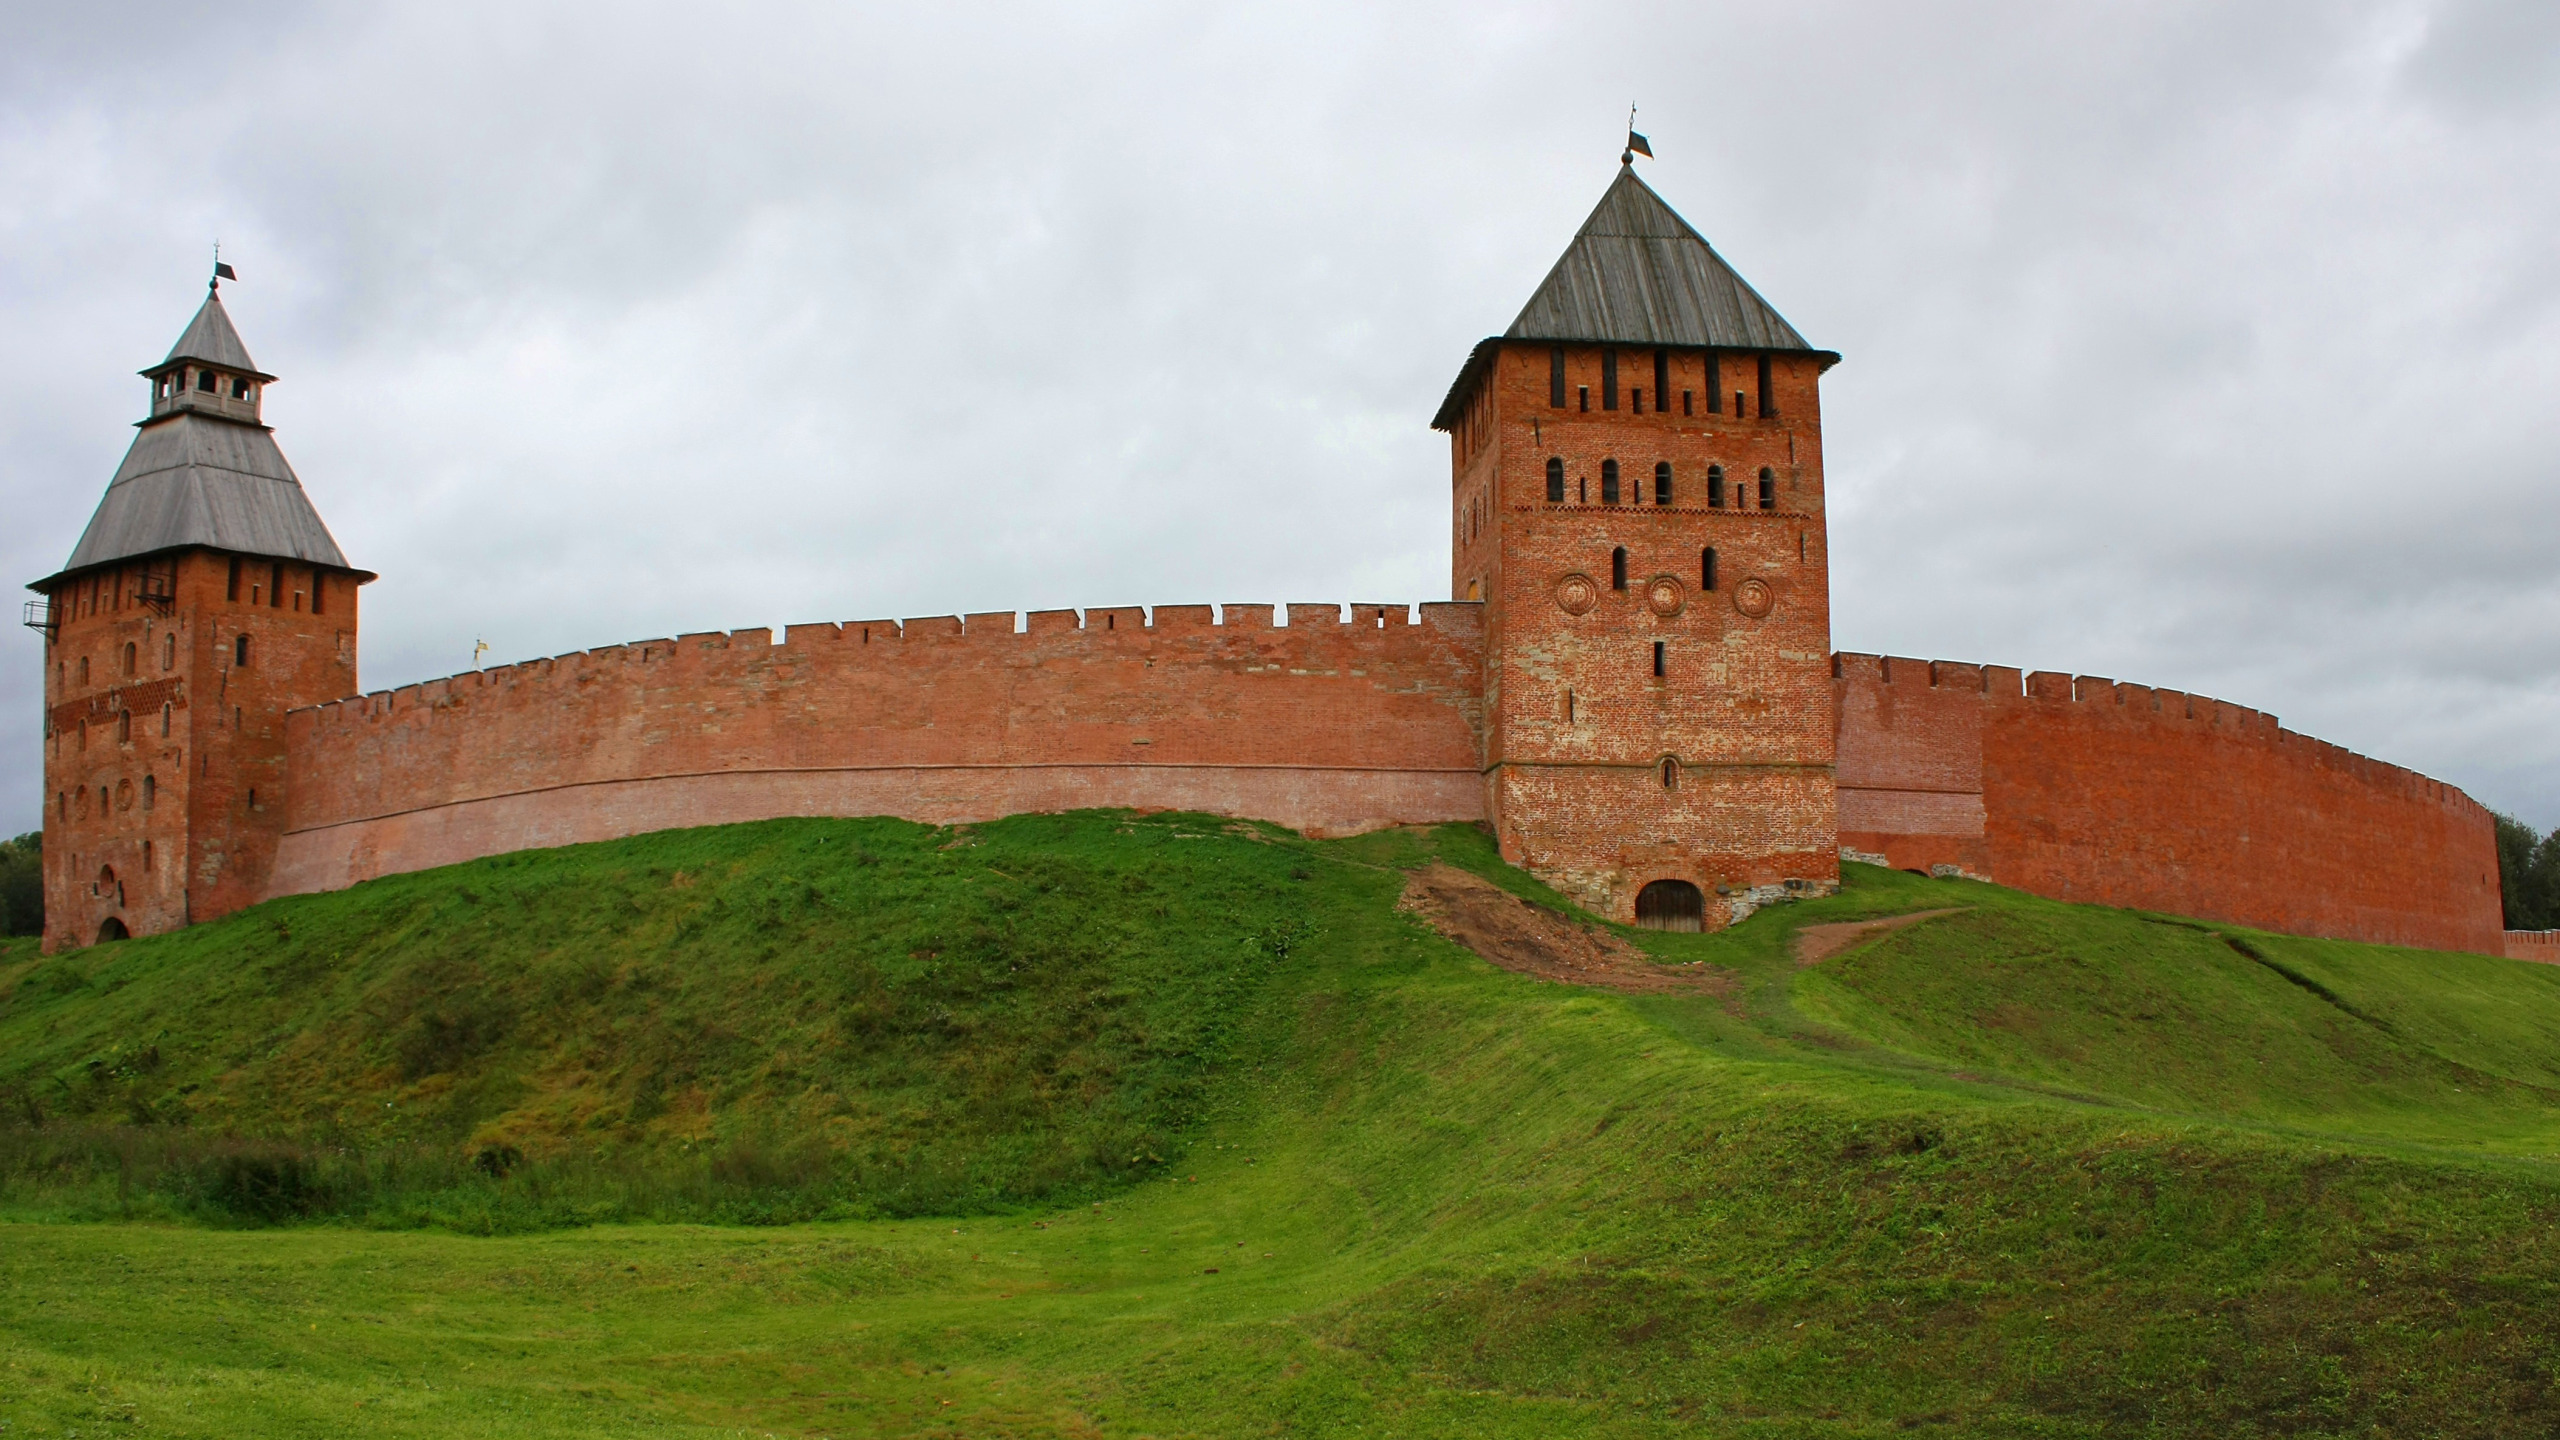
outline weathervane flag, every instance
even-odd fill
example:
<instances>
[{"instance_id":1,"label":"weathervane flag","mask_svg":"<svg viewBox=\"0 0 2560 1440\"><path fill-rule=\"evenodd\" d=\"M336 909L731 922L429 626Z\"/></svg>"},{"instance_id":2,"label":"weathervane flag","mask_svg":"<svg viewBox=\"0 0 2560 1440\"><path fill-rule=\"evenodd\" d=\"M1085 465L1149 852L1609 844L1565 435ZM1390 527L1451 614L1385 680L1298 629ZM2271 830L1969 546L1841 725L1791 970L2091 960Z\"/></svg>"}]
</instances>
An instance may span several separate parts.
<instances>
[{"instance_id":1,"label":"weathervane flag","mask_svg":"<svg viewBox=\"0 0 2560 1440\"><path fill-rule=\"evenodd\" d=\"M1625 148L1632 154L1640 154L1653 159L1653 153L1645 136L1630 129Z\"/></svg>"}]
</instances>

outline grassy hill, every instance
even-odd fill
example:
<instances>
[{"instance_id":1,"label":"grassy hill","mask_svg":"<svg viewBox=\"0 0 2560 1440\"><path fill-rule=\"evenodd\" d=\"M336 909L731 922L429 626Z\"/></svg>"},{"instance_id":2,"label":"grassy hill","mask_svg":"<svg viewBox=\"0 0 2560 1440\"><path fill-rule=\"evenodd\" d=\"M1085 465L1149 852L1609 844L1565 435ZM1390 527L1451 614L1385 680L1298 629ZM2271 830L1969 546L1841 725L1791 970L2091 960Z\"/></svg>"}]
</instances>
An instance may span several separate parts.
<instances>
[{"instance_id":1,"label":"grassy hill","mask_svg":"<svg viewBox=\"0 0 2560 1440\"><path fill-rule=\"evenodd\" d=\"M2512 1435L2559 1430L2560 972L2503 961L2290 939L1855 867L1841 896L1769 910L1721 936L1629 935L1674 974L1725 983L1642 995L1540 982L1496 969L1395 908L1409 871L1438 859L1560 907L1463 827L1324 843L1203 817L1082 814L940 830L891 822L774 822L509 857L269 905L191 932L38 961L23 945L0 954L0 1419L13 1433L1065 1435ZM1794 943L1807 926L1947 909L1806 967Z\"/></svg>"}]
</instances>

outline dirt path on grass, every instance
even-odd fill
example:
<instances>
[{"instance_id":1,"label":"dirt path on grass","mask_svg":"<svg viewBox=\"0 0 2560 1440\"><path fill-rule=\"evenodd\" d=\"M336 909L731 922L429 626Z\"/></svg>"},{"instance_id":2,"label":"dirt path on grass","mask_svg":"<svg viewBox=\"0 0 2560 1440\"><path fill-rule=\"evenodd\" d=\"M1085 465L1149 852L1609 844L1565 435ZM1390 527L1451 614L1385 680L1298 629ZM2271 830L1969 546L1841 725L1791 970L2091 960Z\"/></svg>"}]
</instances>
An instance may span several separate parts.
<instances>
[{"instance_id":1,"label":"dirt path on grass","mask_svg":"<svg viewBox=\"0 0 2560 1440\"><path fill-rule=\"evenodd\" d=\"M1397 906L1498 967L1545 981L1601 987L1636 993L1694 993L1729 995L1735 991L1734 976L1718 967L1662 965L1618 937L1511 894L1477 876L1444 863L1436 862L1411 873Z\"/></svg>"},{"instance_id":2,"label":"dirt path on grass","mask_svg":"<svg viewBox=\"0 0 2560 1440\"><path fill-rule=\"evenodd\" d=\"M1968 907L1950 907L1865 921L1831 923L1804 927L1793 936L1794 957L1800 966L1809 966L1838 955L1872 937L1930 919L1959 912Z\"/></svg>"}]
</instances>

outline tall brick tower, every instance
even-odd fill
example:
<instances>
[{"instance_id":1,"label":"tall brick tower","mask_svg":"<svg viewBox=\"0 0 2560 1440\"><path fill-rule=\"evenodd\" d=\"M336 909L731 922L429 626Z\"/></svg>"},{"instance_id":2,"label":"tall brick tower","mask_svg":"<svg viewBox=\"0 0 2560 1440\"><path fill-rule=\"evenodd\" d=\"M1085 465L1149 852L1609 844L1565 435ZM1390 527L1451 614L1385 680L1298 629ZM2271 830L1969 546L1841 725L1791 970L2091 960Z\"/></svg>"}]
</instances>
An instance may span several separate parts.
<instances>
[{"instance_id":1,"label":"tall brick tower","mask_svg":"<svg viewBox=\"0 0 2560 1440\"><path fill-rule=\"evenodd\" d=\"M1839 356L1812 347L1627 165L1509 330L1475 347L1432 424L1452 436L1454 595L1486 604L1486 785L1502 853L1604 914L1666 928L1715 928L1769 896L1835 887L1839 870L1818 378Z\"/></svg>"},{"instance_id":2,"label":"tall brick tower","mask_svg":"<svg viewBox=\"0 0 2560 1440\"><path fill-rule=\"evenodd\" d=\"M349 566L261 419L264 386L275 379L254 365L212 289L166 359L142 373L151 384L148 416L64 568L34 584L27 621L46 636L45 813L46 951L174 928L227 913L259 898L282 830L286 783L282 718L287 709L356 694L357 587L375 576Z\"/></svg>"}]
</instances>

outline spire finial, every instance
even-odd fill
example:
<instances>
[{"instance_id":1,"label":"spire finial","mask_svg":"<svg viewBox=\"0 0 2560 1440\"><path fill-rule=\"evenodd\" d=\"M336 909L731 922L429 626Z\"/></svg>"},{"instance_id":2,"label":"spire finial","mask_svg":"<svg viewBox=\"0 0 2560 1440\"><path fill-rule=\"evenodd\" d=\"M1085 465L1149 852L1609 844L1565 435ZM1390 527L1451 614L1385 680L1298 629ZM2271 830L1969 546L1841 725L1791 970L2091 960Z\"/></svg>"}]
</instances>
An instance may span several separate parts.
<instances>
[{"instance_id":1,"label":"spire finial","mask_svg":"<svg viewBox=\"0 0 2560 1440\"><path fill-rule=\"evenodd\" d=\"M214 260L211 277L208 282L208 293L218 296L219 282L226 279L237 280L236 272L233 267L221 261L218 237L214 243Z\"/></svg>"},{"instance_id":2,"label":"spire finial","mask_svg":"<svg viewBox=\"0 0 2560 1440\"><path fill-rule=\"evenodd\" d=\"M1634 129L1637 107L1631 102L1629 116L1626 145L1621 157L1622 166L1631 166L1636 155L1641 154L1649 159L1654 157L1647 138Z\"/></svg>"}]
</instances>

